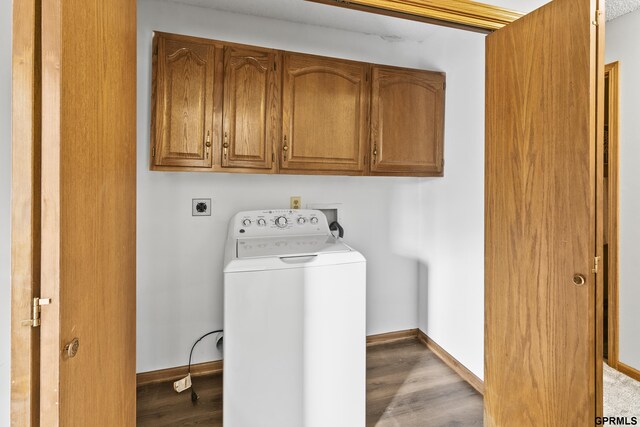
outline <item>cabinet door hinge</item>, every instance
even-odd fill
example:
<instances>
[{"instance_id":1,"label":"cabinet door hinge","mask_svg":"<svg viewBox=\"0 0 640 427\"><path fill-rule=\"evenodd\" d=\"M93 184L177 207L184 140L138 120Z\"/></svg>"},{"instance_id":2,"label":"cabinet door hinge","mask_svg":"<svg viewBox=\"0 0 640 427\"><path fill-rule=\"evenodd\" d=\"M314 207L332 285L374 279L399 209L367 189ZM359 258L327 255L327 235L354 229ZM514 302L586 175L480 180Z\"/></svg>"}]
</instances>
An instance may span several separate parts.
<instances>
[{"instance_id":1,"label":"cabinet door hinge","mask_svg":"<svg viewBox=\"0 0 640 427\"><path fill-rule=\"evenodd\" d=\"M595 257L594 258L594 266L591 273L598 274L599 270L599 266L600 258L601 257L597 256Z\"/></svg>"},{"instance_id":2,"label":"cabinet door hinge","mask_svg":"<svg viewBox=\"0 0 640 427\"><path fill-rule=\"evenodd\" d=\"M41 305L47 305L51 303L51 299L47 298L46 299L40 298L33 298L32 302L31 319L21 321L22 326L26 326L37 327L41 325Z\"/></svg>"},{"instance_id":3,"label":"cabinet door hinge","mask_svg":"<svg viewBox=\"0 0 640 427\"><path fill-rule=\"evenodd\" d=\"M155 157L156 155L156 149L155 145L152 149L152 157Z\"/></svg>"}]
</instances>

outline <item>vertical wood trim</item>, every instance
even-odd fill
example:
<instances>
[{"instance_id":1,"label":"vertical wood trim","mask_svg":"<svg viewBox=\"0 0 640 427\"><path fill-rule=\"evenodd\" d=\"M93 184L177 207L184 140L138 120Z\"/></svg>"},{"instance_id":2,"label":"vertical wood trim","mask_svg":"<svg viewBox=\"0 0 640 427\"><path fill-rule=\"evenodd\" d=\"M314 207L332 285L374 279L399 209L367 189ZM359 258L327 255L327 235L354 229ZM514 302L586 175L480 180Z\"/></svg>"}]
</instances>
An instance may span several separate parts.
<instances>
[{"instance_id":1,"label":"vertical wood trim","mask_svg":"<svg viewBox=\"0 0 640 427\"><path fill-rule=\"evenodd\" d=\"M604 116L605 111L604 94L605 73L604 64L605 36L604 0L591 0L595 2L594 19L597 25L592 25L592 39L596 42L591 44L594 55L592 78L596 80L592 86L596 90L595 105L590 116L596 119L590 128L594 133L592 140L595 146L595 171L596 175L595 180L595 209L595 245L594 249L595 255L602 261L604 257L604 174ZM595 374L593 379L595 383L592 388L595 402L595 417L603 417L603 333L604 275L601 269L595 277L596 291L590 295L595 295L594 307L595 319L595 330L593 336L596 341L593 345Z\"/></svg>"},{"instance_id":2,"label":"vertical wood trim","mask_svg":"<svg viewBox=\"0 0 640 427\"><path fill-rule=\"evenodd\" d=\"M42 7L42 176L41 202L42 206L41 223L42 228L41 245L41 258L41 286L42 294L51 299L51 304L42 310L41 341L42 354L41 361L40 417L42 425L54 427L59 426L59 379L60 351L44 351L44 349L58 348L60 341L60 251L60 124L61 102L61 63L62 59L61 34L61 0L44 0Z\"/></svg>"},{"instance_id":3,"label":"vertical wood trim","mask_svg":"<svg viewBox=\"0 0 640 427\"><path fill-rule=\"evenodd\" d=\"M40 122L40 65L40 0L27 0L13 2L12 95L12 194L11 217L12 230L11 239L11 354L11 426L39 426L39 329L21 325L22 321L31 318L32 297L39 295L40 273Z\"/></svg>"},{"instance_id":4,"label":"vertical wood trim","mask_svg":"<svg viewBox=\"0 0 640 427\"><path fill-rule=\"evenodd\" d=\"M608 92L609 96L608 103L608 193L608 234L609 238L608 287L608 364L615 369L618 369L619 325L619 215L619 61L606 65L605 71L608 75Z\"/></svg>"}]
</instances>

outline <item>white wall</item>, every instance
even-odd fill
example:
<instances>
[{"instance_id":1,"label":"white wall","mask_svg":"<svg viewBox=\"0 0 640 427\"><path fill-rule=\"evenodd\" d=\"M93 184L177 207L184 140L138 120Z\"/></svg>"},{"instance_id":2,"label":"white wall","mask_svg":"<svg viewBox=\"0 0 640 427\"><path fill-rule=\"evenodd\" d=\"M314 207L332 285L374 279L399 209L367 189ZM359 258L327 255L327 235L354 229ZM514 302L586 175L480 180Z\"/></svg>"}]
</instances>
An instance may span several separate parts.
<instances>
[{"instance_id":1,"label":"white wall","mask_svg":"<svg viewBox=\"0 0 640 427\"><path fill-rule=\"evenodd\" d=\"M372 334L417 327L417 284L419 237L416 231L419 225L419 178L405 178L240 175L201 173L169 173L149 172L149 118L151 43L152 29L303 52L374 62L430 69L439 69L419 42L386 42L380 37L231 13L162 1L140 0L138 4L138 272L137 368L140 372L186 364L190 346L198 336L209 330L222 327L222 255L227 223L232 214L240 210L287 206L291 195L301 195L304 203L342 203L341 215L348 242L363 252L368 260L367 333ZM210 217L190 217L191 197L212 197L214 214ZM194 356L196 362L220 358L210 342L202 346Z\"/></svg>"},{"instance_id":2,"label":"white wall","mask_svg":"<svg viewBox=\"0 0 640 427\"><path fill-rule=\"evenodd\" d=\"M640 316L637 306L640 299L640 240L640 173L638 166L640 154L640 72L640 10L606 22L606 48L605 52L606 62L620 61L620 234L619 321L619 361L640 370Z\"/></svg>"},{"instance_id":3,"label":"white wall","mask_svg":"<svg viewBox=\"0 0 640 427\"><path fill-rule=\"evenodd\" d=\"M434 66L447 70L447 97L445 129L445 178L424 180L420 185L420 234L421 238L419 300L419 328L480 378L483 379L484 323L484 38L470 33L459 33L459 38L438 43L438 49L430 52L437 60Z\"/></svg>"},{"instance_id":4,"label":"white wall","mask_svg":"<svg viewBox=\"0 0 640 427\"><path fill-rule=\"evenodd\" d=\"M10 299L10 190L11 168L11 45L11 22L12 16L11 1L0 1L0 425L9 425L10 381L10 314L11 310Z\"/></svg>"}]
</instances>

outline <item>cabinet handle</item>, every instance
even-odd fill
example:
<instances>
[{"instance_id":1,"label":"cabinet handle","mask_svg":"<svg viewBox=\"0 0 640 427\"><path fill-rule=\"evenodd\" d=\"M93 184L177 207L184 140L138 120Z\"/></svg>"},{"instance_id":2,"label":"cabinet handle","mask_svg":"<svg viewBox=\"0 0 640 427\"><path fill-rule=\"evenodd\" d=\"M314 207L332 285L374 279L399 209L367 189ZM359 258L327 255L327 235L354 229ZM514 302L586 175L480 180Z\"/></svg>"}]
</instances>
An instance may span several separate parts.
<instances>
[{"instance_id":1,"label":"cabinet handle","mask_svg":"<svg viewBox=\"0 0 640 427\"><path fill-rule=\"evenodd\" d=\"M282 148L283 150L283 156L285 159L286 161L286 152L288 151L287 138L285 134L284 139L284 143Z\"/></svg>"},{"instance_id":2,"label":"cabinet handle","mask_svg":"<svg viewBox=\"0 0 640 427\"><path fill-rule=\"evenodd\" d=\"M225 160L227 157L227 150L229 146L228 141L228 134L226 131L224 134L223 153Z\"/></svg>"},{"instance_id":3,"label":"cabinet handle","mask_svg":"<svg viewBox=\"0 0 640 427\"><path fill-rule=\"evenodd\" d=\"M206 156L208 159L209 155L209 150L211 146L210 131L207 131L206 140L205 139L206 152Z\"/></svg>"},{"instance_id":4,"label":"cabinet handle","mask_svg":"<svg viewBox=\"0 0 640 427\"><path fill-rule=\"evenodd\" d=\"M377 145L374 144L373 155L373 164L376 164L377 152Z\"/></svg>"}]
</instances>

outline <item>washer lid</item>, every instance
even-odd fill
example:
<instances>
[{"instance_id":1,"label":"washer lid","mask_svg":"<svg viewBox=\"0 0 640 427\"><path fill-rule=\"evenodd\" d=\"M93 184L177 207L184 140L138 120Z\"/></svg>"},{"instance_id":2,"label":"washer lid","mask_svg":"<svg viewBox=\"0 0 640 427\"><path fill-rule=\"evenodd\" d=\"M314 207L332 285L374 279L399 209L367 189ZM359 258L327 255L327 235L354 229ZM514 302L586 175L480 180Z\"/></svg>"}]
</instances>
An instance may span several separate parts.
<instances>
[{"instance_id":1,"label":"washer lid","mask_svg":"<svg viewBox=\"0 0 640 427\"><path fill-rule=\"evenodd\" d=\"M353 250L331 235L321 234L319 235L304 235L281 237L255 238L238 239L236 245L236 253L238 259L273 257L314 255L324 253L349 252Z\"/></svg>"}]
</instances>

